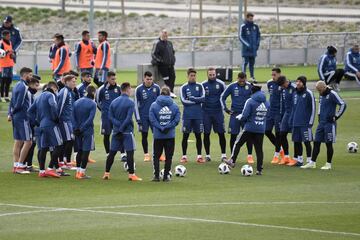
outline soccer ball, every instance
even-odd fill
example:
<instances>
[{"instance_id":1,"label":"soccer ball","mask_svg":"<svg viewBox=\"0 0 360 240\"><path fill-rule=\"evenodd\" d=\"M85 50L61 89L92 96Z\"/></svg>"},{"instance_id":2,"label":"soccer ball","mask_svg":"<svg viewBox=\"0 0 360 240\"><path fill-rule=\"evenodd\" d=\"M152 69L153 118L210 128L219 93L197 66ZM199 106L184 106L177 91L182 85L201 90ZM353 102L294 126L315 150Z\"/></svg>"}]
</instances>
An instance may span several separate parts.
<instances>
[{"instance_id":1,"label":"soccer ball","mask_svg":"<svg viewBox=\"0 0 360 240\"><path fill-rule=\"evenodd\" d=\"M4 58L6 55L6 51L2 49L0 49L0 58Z\"/></svg>"},{"instance_id":2,"label":"soccer ball","mask_svg":"<svg viewBox=\"0 0 360 240\"><path fill-rule=\"evenodd\" d=\"M186 167L182 165L177 165L175 168L175 176L180 177L184 177L186 175L187 171Z\"/></svg>"},{"instance_id":3,"label":"soccer ball","mask_svg":"<svg viewBox=\"0 0 360 240\"><path fill-rule=\"evenodd\" d=\"M359 148L358 144L355 142L350 142L349 144L348 142L347 148L349 153L357 153L357 152Z\"/></svg>"},{"instance_id":4,"label":"soccer ball","mask_svg":"<svg viewBox=\"0 0 360 240\"><path fill-rule=\"evenodd\" d=\"M244 176L252 176L253 174L253 170L252 166L248 165L243 165L245 166L242 166L241 170L241 174Z\"/></svg>"},{"instance_id":5,"label":"soccer ball","mask_svg":"<svg viewBox=\"0 0 360 240\"><path fill-rule=\"evenodd\" d=\"M226 163L222 163L218 166L218 170L220 174L229 174L230 172L230 168Z\"/></svg>"},{"instance_id":6,"label":"soccer ball","mask_svg":"<svg viewBox=\"0 0 360 240\"><path fill-rule=\"evenodd\" d=\"M124 162L123 167L125 172L128 172L128 168L129 170L127 162ZM134 161L134 172L136 169L136 165Z\"/></svg>"},{"instance_id":7,"label":"soccer ball","mask_svg":"<svg viewBox=\"0 0 360 240\"><path fill-rule=\"evenodd\" d=\"M162 169L160 172L160 178L163 179L164 177L164 171L166 170ZM171 180L172 176L172 172L170 171L169 170L168 179Z\"/></svg>"}]
</instances>

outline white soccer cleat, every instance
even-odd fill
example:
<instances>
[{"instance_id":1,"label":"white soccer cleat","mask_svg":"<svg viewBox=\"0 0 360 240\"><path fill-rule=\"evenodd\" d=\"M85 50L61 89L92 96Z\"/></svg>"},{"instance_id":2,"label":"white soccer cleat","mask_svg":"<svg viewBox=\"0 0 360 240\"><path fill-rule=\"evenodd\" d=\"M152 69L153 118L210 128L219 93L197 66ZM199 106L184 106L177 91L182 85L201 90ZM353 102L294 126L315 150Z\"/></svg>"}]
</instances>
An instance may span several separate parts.
<instances>
[{"instance_id":1,"label":"white soccer cleat","mask_svg":"<svg viewBox=\"0 0 360 240\"><path fill-rule=\"evenodd\" d=\"M306 164L305 165L300 167L300 168L305 169L315 169L316 167L316 162L310 162Z\"/></svg>"},{"instance_id":2,"label":"white soccer cleat","mask_svg":"<svg viewBox=\"0 0 360 240\"><path fill-rule=\"evenodd\" d=\"M331 163L326 163L322 168L321 166L321 170L331 170L332 166L331 168Z\"/></svg>"},{"instance_id":3,"label":"white soccer cleat","mask_svg":"<svg viewBox=\"0 0 360 240\"><path fill-rule=\"evenodd\" d=\"M171 92L170 95L171 98L177 98L176 94L175 94Z\"/></svg>"}]
</instances>

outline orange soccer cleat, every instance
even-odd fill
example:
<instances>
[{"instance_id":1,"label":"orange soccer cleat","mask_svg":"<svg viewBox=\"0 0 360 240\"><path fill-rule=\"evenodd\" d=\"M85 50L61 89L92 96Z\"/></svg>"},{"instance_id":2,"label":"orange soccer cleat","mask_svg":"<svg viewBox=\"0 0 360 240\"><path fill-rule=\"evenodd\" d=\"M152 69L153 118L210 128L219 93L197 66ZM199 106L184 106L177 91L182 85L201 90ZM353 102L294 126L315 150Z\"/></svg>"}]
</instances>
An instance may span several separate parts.
<instances>
[{"instance_id":1,"label":"orange soccer cleat","mask_svg":"<svg viewBox=\"0 0 360 240\"><path fill-rule=\"evenodd\" d=\"M250 164L254 164L254 160L252 155L248 155L247 158L247 163Z\"/></svg>"},{"instance_id":2,"label":"orange soccer cleat","mask_svg":"<svg viewBox=\"0 0 360 240\"><path fill-rule=\"evenodd\" d=\"M285 156L285 154L283 149L282 147L279 153L280 157L283 159Z\"/></svg>"},{"instance_id":3,"label":"orange soccer cleat","mask_svg":"<svg viewBox=\"0 0 360 240\"><path fill-rule=\"evenodd\" d=\"M105 172L102 178L104 180L110 180L110 173L109 172Z\"/></svg>"},{"instance_id":4,"label":"orange soccer cleat","mask_svg":"<svg viewBox=\"0 0 360 240\"><path fill-rule=\"evenodd\" d=\"M279 163L277 164L281 165L285 165L289 163L290 161L290 157L286 156L288 157L283 157Z\"/></svg>"},{"instance_id":5,"label":"orange soccer cleat","mask_svg":"<svg viewBox=\"0 0 360 240\"><path fill-rule=\"evenodd\" d=\"M144 162L148 162L152 159L150 159L150 155L151 154L148 153L144 154Z\"/></svg>"},{"instance_id":6,"label":"orange soccer cleat","mask_svg":"<svg viewBox=\"0 0 360 240\"><path fill-rule=\"evenodd\" d=\"M280 161L278 156L274 156L271 162L271 164L278 164L279 162Z\"/></svg>"},{"instance_id":7,"label":"orange soccer cleat","mask_svg":"<svg viewBox=\"0 0 360 240\"><path fill-rule=\"evenodd\" d=\"M92 164L97 162L93 159L89 157L88 158L88 163L92 163Z\"/></svg>"},{"instance_id":8,"label":"orange soccer cleat","mask_svg":"<svg viewBox=\"0 0 360 240\"><path fill-rule=\"evenodd\" d=\"M182 159L181 157L180 163L187 163L188 161L187 156L182 156Z\"/></svg>"},{"instance_id":9,"label":"orange soccer cleat","mask_svg":"<svg viewBox=\"0 0 360 240\"><path fill-rule=\"evenodd\" d=\"M139 177L134 174L129 174L128 176L128 180L131 181L142 181L142 178Z\"/></svg>"},{"instance_id":10,"label":"orange soccer cleat","mask_svg":"<svg viewBox=\"0 0 360 240\"><path fill-rule=\"evenodd\" d=\"M162 154L159 159L161 161L165 161L166 160L165 155Z\"/></svg>"},{"instance_id":11,"label":"orange soccer cleat","mask_svg":"<svg viewBox=\"0 0 360 240\"><path fill-rule=\"evenodd\" d=\"M60 174L59 176L54 170L46 170L45 172L46 176L50 177L59 178L60 178Z\"/></svg>"},{"instance_id":12,"label":"orange soccer cleat","mask_svg":"<svg viewBox=\"0 0 360 240\"><path fill-rule=\"evenodd\" d=\"M196 161L198 162L196 163L202 164L206 162L206 161L202 156L198 156Z\"/></svg>"},{"instance_id":13,"label":"orange soccer cleat","mask_svg":"<svg viewBox=\"0 0 360 240\"><path fill-rule=\"evenodd\" d=\"M290 166L295 166L299 163L297 161L291 158L289 158L289 160L287 164L285 165Z\"/></svg>"}]
</instances>

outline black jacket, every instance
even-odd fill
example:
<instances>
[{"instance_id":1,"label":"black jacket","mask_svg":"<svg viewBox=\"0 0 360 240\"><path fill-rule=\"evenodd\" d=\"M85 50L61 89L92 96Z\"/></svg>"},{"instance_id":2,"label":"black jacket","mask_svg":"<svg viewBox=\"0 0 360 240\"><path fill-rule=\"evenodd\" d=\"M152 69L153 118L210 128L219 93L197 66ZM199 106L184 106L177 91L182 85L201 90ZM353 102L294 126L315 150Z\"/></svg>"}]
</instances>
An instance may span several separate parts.
<instances>
[{"instance_id":1,"label":"black jacket","mask_svg":"<svg viewBox=\"0 0 360 240\"><path fill-rule=\"evenodd\" d=\"M159 38L159 39L154 42L153 48L151 53L152 59L151 63L154 65L166 65L171 66L175 65L176 58L175 57L175 51L173 47L173 45L171 41L164 41Z\"/></svg>"}]
</instances>

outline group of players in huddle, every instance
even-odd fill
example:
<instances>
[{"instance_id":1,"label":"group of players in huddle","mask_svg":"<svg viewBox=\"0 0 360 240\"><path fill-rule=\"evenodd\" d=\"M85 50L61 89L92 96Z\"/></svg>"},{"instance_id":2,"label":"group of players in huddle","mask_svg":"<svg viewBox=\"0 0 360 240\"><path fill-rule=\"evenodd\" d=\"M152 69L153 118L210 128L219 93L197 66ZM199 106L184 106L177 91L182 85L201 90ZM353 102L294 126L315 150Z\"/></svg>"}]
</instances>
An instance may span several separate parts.
<instances>
[{"instance_id":1,"label":"group of players in huddle","mask_svg":"<svg viewBox=\"0 0 360 240\"><path fill-rule=\"evenodd\" d=\"M107 157L103 179L109 179L112 165L117 151L121 152L121 160L127 162L129 180L138 181L143 180L135 174L134 161L135 142L133 118L134 114L141 135L145 161L152 161L148 149L148 131L153 130L153 149L152 156L154 181L160 181L159 160L165 159L164 181L169 181L168 175L171 168L175 145L175 130L180 121L181 115L178 106L170 96L170 89L166 86L161 88L153 82L151 72L145 72L143 82L133 91L128 81L118 85L116 81L116 73L108 71L106 81L97 90L91 83L92 77L90 73L85 71L81 73L81 84L76 86L77 72L67 72L62 75L58 82L52 81L45 85L42 92L35 97L39 84L40 77L33 74L31 69L23 67L20 71L21 79L14 87L10 104L8 118L13 123L14 149L14 173L26 174L36 170L32 165L32 157L37 144L39 167L39 177L60 177L69 175L64 169L76 168L76 179L88 179L86 168L90 158L90 152L95 149L94 136L94 120L97 107L101 112L101 132ZM346 105L339 95L322 81L316 82L316 88L320 94L318 114L319 121L314 140L312 134L316 111L315 96L306 86L306 76L299 76L293 84L282 75L279 68L272 69L272 79L266 83L270 97L268 102L265 94L261 89L261 85L247 83L246 73L239 72L237 81L226 86L222 81L216 78L216 69L211 67L207 70L208 79L200 84L196 80L196 69L190 68L187 72L188 82L180 87L180 99L183 106L182 119L182 156L179 162L184 163L188 162L187 151L188 139L191 132L195 133L197 154L196 161L201 164L211 160L210 151L210 134L212 130L218 134L221 153L220 160L234 168L241 146L246 143L248 152L247 162L253 165L252 146L256 149L257 175L261 175L263 167L263 138L265 134L274 146L275 152L271 163L306 168L316 168L316 160L320 150L321 142L327 145L327 163L321 169L330 169L333 153L333 144L336 138L336 122L345 111ZM224 112L230 115L229 127L231 156L227 159L226 152L225 123ZM294 145L294 156L290 157L287 136L291 132ZM49 165L45 168L46 154L50 151L51 159ZM76 154L76 163L72 163L71 158L73 149ZM306 165L303 159L303 143L306 149ZM202 143L204 143L206 155L202 158ZM231 95L231 106L227 107L227 99ZM130 98L134 94L134 101Z\"/></svg>"}]
</instances>

